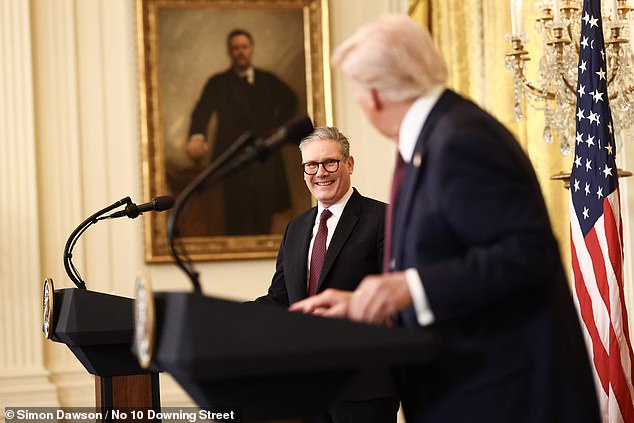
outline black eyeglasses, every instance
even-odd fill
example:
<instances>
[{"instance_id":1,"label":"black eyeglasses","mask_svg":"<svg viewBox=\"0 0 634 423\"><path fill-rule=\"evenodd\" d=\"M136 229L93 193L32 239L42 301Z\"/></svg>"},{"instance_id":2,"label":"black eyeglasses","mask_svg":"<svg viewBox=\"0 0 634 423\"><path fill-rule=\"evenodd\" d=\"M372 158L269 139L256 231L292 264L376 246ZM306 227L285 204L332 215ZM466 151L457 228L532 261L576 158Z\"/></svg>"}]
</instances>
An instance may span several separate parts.
<instances>
[{"instance_id":1,"label":"black eyeglasses","mask_svg":"<svg viewBox=\"0 0 634 423\"><path fill-rule=\"evenodd\" d=\"M322 165L325 170L330 173L334 173L338 170L341 159L329 159L322 162L310 162L302 163L301 165L305 174L310 175L314 175L318 173L319 166Z\"/></svg>"}]
</instances>

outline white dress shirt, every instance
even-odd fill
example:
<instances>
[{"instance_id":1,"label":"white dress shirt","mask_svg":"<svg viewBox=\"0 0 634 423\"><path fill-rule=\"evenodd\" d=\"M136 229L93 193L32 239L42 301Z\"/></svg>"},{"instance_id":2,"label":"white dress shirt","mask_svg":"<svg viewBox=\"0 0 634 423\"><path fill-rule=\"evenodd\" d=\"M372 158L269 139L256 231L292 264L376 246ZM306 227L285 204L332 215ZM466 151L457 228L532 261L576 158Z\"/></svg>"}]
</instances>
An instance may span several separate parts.
<instances>
[{"instance_id":1,"label":"white dress shirt","mask_svg":"<svg viewBox=\"0 0 634 423\"><path fill-rule=\"evenodd\" d=\"M436 103L444 91L446 87L438 85L431 88L427 94L417 99L408 110L401 123L399 130L398 149L405 162L409 164L412 160L414 152L420 133L429 114ZM410 268L405 270L405 274L416 314L418 323L423 326L429 325L434 322L434 316L429 304L419 273L416 268Z\"/></svg>"},{"instance_id":2,"label":"white dress shirt","mask_svg":"<svg viewBox=\"0 0 634 423\"><path fill-rule=\"evenodd\" d=\"M353 192L353 188L351 186L344 196L337 202L327 209L333 214L327 221L326 223L328 231L326 242L326 252L328 248L331 240L344 209ZM316 219L313 227L311 239L308 251L307 271L307 275L306 279L308 288L312 251L315 237L319 228L320 218L321 214L325 208L320 204L318 202Z\"/></svg>"},{"instance_id":3,"label":"white dress shirt","mask_svg":"<svg viewBox=\"0 0 634 423\"><path fill-rule=\"evenodd\" d=\"M249 68L242 72L238 72L238 76L241 78L246 78L247 82L251 85L253 85L255 81L254 80L254 69L251 65Z\"/></svg>"}]
</instances>

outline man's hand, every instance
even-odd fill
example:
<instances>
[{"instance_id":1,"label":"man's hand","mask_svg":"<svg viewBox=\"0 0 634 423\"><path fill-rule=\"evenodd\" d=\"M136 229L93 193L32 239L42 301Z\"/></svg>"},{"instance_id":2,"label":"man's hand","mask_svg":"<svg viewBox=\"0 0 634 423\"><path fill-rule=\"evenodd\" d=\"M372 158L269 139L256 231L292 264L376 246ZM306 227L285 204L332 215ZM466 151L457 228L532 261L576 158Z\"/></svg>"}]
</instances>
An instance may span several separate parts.
<instances>
[{"instance_id":1,"label":"man's hand","mask_svg":"<svg viewBox=\"0 0 634 423\"><path fill-rule=\"evenodd\" d=\"M305 313L310 313L327 317L335 317L344 318L348 317L348 304L353 293L351 292L333 289L328 289L317 295L312 296L291 305L289 311L297 311Z\"/></svg>"},{"instance_id":2,"label":"man's hand","mask_svg":"<svg viewBox=\"0 0 634 423\"><path fill-rule=\"evenodd\" d=\"M348 308L348 317L353 320L369 323L380 324L390 324L395 314L404 309L412 305L412 300L404 271L379 275L370 275L365 277L357 288L353 293Z\"/></svg>"},{"instance_id":3,"label":"man's hand","mask_svg":"<svg viewBox=\"0 0 634 423\"><path fill-rule=\"evenodd\" d=\"M190 158L197 160L209 150L209 146L206 141L204 136L200 134L195 134L191 136L186 145L186 151Z\"/></svg>"},{"instance_id":4,"label":"man's hand","mask_svg":"<svg viewBox=\"0 0 634 423\"><path fill-rule=\"evenodd\" d=\"M291 305L290 310L330 317L346 317L356 321L377 324L386 324L391 325L394 315L400 311L412 305L412 300L404 271L386 274L366 276L354 292L343 291L332 289L328 289L321 293Z\"/></svg>"}]
</instances>

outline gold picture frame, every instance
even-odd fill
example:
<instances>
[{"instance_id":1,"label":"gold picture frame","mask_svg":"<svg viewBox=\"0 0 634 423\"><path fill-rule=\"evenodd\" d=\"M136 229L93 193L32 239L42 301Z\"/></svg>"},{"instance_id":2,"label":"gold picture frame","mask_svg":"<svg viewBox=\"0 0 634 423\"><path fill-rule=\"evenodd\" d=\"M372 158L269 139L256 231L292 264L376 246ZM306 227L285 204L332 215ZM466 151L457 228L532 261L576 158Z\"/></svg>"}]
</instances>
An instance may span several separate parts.
<instances>
[{"instance_id":1,"label":"gold picture frame","mask_svg":"<svg viewBox=\"0 0 634 423\"><path fill-rule=\"evenodd\" d=\"M206 166L189 159L184 150L189 136L187 124L193 107L207 78L228 68L226 37L231 29L242 28L253 34L254 48L253 65L276 74L293 89L298 98L297 115L306 114L311 117L315 126L330 124L332 120L329 61L328 0L136 0L139 73L139 97L141 121L142 165L144 196L147 200L168 193L176 194ZM245 234L236 235L211 228L219 219L213 216L215 209L222 216L223 198L212 192L206 199L201 197L197 206L192 206L183 220L187 226L179 240L191 260L198 261L271 258L276 256L285 225L290 218L310 207L313 202L303 182L297 146L286 146L282 152L291 207L273 217L269 233ZM148 213L145 217L145 258L148 263L171 262L166 235L168 213ZM211 118L210 129L215 124Z\"/></svg>"}]
</instances>

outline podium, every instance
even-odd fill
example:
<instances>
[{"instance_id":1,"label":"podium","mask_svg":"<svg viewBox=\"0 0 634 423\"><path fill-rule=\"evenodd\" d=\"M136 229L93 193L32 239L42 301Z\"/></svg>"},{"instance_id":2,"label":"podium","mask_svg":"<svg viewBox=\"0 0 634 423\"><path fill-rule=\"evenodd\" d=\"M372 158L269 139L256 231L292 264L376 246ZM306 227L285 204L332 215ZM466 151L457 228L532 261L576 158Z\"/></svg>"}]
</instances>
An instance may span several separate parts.
<instances>
[{"instance_id":1,"label":"podium","mask_svg":"<svg viewBox=\"0 0 634 423\"><path fill-rule=\"evenodd\" d=\"M134 299L80 289L72 288L53 291L50 335L50 339L67 345L88 372L95 375L96 408L100 411L110 411L107 415L112 417L112 409L153 409L160 412L160 398L158 373L141 368L136 357L132 352ZM45 301L47 287L45 281ZM102 421L112 421L111 417Z\"/></svg>"},{"instance_id":2,"label":"podium","mask_svg":"<svg viewBox=\"0 0 634 423\"><path fill-rule=\"evenodd\" d=\"M155 293L143 297L153 304L139 304L139 292L137 287L137 306L146 311L154 309L152 339L151 369L169 372L202 409L236 409L244 422L294 418L307 419L325 412L346 384L360 369L369 367L394 368L404 365L425 364L442 351L442 343L430 332L397 328L393 329L290 312L284 309L252 303L244 304L205 296L198 293Z\"/></svg>"}]
</instances>

